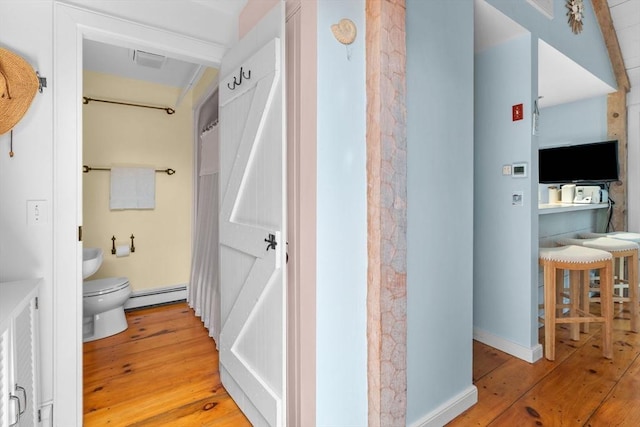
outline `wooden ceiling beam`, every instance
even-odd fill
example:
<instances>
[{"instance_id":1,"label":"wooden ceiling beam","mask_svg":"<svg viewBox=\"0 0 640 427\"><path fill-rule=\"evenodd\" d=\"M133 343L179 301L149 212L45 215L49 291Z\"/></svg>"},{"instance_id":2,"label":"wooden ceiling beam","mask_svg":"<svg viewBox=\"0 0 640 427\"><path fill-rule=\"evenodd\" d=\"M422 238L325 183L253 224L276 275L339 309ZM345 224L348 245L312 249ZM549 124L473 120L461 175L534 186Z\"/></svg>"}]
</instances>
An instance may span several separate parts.
<instances>
[{"instance_id":1,"label":"wooden ceiling beam","mask_svg":"<svg viewBox=\"0 0 640 427\"><path fill-rule=\"evenodd\" d=\"M609 6L607 0L592 0L592 4L594 12L599 24L609 55L618 87L618 90L622 90L626 93L630 92L630 82L626 70L619 43L610 12Z\"/></svg>"},{"instance_id":2,"label":"wooden ceiling beam","mask_svg":"<svg viewBox=\"0 0 640 427\"><path fill-rule=\"evenodd\" d=\"M607 0L592 0L592 5L606 45L618 88L617 91L608 95L607 110L607 132L609 137L618 140L619 173L620 179L610 186L610 199L614 201L611 223L612 230L619 231L627 230L628 221L627 214L627 198L628 194L627 182L628 178L627 169L628 162L627 143L627 118L626 95L630 90L630 83L627 73ZM607 226L607 231L611 230Z\"/></svg>"}]
</instances>

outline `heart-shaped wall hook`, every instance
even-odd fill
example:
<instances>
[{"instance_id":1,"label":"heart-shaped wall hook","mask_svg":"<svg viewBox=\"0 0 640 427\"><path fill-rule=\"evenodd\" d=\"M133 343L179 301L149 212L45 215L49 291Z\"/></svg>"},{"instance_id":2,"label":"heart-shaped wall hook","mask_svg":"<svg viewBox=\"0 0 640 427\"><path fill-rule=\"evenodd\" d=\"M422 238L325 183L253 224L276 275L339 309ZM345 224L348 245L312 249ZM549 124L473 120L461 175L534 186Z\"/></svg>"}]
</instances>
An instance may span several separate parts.
<instances>
[{"instance_id":1,"label":"heart-shaped wall hook","mask_svg":"<svg viewBox=\"0 0 640 427\"><path fill-rule=\"evenodd\" d=\"M348 45L353 43L356 37L357 33L356 25L350 20L345 18L340 20L337 24L333 24L331 27L334 36L341 44Z\"/></svg>"}]
</instances>

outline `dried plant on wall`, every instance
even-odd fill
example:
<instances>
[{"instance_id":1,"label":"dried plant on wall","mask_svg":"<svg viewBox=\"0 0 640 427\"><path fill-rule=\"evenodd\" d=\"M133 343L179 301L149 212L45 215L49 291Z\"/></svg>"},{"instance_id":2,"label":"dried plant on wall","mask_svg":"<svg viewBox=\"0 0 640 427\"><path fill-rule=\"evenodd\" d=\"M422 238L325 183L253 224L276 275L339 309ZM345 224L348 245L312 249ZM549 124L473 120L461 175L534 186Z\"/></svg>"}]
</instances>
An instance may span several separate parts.
<instances>
[{"instance_id":1,"label":"dried plant on wall","mask_svg":"<svg viewBox=\"0 0 640 427\"><path fill-rule=\"evenodd\" d=\"M584 15L584 7L583 0L567 0L566 4L568 20L568 23L572 30L574 34L578 34L582 31Z\"/></svg>"}]
</instances>

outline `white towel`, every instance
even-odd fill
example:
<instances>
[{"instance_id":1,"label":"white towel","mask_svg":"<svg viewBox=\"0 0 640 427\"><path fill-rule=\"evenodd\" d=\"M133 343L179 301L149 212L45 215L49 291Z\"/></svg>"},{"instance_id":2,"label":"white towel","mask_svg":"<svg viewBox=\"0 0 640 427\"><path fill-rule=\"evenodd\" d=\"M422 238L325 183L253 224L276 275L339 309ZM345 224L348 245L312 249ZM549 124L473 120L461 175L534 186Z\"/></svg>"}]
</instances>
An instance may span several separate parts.
<instances>
[{"instance_id":1,"label":"white towel","mask_svg":"<svg viewBox=\"0 0 640 427\"><path fill-rule=\"evenodd\" d=\"M218 131L218 126L216 125L201 135L200 167L199 176L215 174L219 172L219 154Z\"/></svg>"},{"instance_id":2,"label":"white towel","mask_svg":"<svg viewBox=\"0 0 640 427\"><path fill-rule=\"evenodd\" d=\"M111 182L110 205L111 210L128 209L155 209L155 168L111 167Z\"/></svg>"}]
</instances>

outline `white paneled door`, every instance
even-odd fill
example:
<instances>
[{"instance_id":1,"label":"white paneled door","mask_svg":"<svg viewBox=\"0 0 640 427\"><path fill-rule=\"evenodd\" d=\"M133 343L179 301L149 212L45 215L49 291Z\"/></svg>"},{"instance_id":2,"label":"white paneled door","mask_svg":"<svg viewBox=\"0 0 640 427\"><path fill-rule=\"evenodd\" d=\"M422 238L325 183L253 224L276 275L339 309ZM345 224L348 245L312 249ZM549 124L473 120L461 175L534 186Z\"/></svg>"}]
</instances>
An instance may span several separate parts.
<instances>
[{"instance_id":1,"label":"white paneled door","mask_svg":"<svg viewBox=\"0 0 640 427\"><path fill-rule=\"evenodd\" d=\"M222 383L254 426L284 426L286 422L286 195L285 109L283 77L284 67L284 2L280 2L256 27L225 55L222 65L220 85L220 181L221 185L220 228L220 271L221 299L220 370Z\"/></svg>"}]
</instances>

